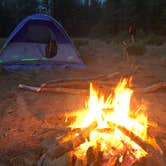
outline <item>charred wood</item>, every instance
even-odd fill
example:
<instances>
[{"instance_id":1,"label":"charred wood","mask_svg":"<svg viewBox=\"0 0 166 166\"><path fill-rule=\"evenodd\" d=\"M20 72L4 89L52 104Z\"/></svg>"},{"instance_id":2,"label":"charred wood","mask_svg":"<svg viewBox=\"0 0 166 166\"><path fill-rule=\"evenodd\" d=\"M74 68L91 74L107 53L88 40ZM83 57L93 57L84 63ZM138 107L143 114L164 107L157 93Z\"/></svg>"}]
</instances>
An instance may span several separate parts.
<instances>
[{"instance_id":1,"label":"charred wood","mask_svg":"<svg viewBox=\"0 0 166 166\"><path fill-rule=\"evenodd\" d=\"M153 146L147 142L146 142L139 137L134 134L134 133L130 131L126 128L120 125L116 124L112 122L108 122L108 123L111 127L112 125L117 127L121 132L127 136L137 144L144 150L157 160L158 164L161 166L165 166L166 160L166 158L165 157L161 155L159 151L155 150Z\"/></svg>"},{"instance_id":2,"label":"charred wood","mask_svg":"<svg viewBox=\"0 0 166 166\"><path fill-rule=\"evenodd\" d=\"M85 141L89 136L90 132L96 128L97 126L97 122L95 121L93 122L89 125L89 126L85 128L80 132L78 136L76 136L71 140L65 142L61 144L59 144L54 147L50 149L44 154L41 157L38 163L38 166L41 166L45 159L48 158L52 160L53 160L60 157L61 156L67 152L71 151L73 150L81 144L85 142Z\"/></svg>"},{"instance_id":3,"label":"charred wood","mask_svg":"<svg viewBox=\"0 0 166 166\"><path fill-rule=\"evenodd\" d=\"M75 128L75 129L68 131L68 133L67 134L63 136L58 139L58 142L61 144L69 140L72 140L75 136L75 135L80 133L81 131L81 129L79 128Z\"/></svg>"}]
</instances>

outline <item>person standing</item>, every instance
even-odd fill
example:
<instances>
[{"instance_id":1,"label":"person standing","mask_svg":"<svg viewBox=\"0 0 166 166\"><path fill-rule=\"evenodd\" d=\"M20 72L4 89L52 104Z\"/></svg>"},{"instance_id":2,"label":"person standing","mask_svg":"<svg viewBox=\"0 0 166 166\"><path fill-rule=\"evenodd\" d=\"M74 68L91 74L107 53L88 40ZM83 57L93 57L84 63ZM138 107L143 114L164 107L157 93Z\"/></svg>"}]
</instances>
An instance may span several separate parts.
<instances>
[{"instance_id":1,"label":"person standing","mask_svg":"<svg viewBox=\"0 0 166 166\"><path fill-rule=\"evenodd\" d=\"M135 25L130 25L128 30L130 37L131 42L133 45L136 41L135 39L136 33L136 29Z\"/></svg>"}]
</instances>

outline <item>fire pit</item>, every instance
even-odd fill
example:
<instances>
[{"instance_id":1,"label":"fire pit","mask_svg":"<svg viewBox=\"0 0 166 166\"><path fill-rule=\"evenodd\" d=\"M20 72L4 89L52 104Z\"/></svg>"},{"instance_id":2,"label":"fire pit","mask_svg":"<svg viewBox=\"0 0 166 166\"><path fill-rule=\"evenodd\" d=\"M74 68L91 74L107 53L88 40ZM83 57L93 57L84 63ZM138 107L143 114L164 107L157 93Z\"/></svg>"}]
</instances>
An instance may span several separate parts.
<instances>
[{"instance_id":1,"label":"fire pit","mask_svg":"<svg viewBox=\"0 0 166 166\"><path fill-rule=\"evenodd\" d=\"M153 146L152 142L153 138L148 135L148 126L149 124L147 115L145 110L141 107L136 110L132 110L130 107L130 102L133 92L133 90L128 87L129 83L129 82L126 78L119 82L116 88L108 96L104 96L100 90L95 89L93 84L90 82L90 93L88 102L86 104L86 109L76 112L74 116L76 117L75 121L70 125L71 131L66 135L58 139L59 144L54 147L50 149L42 156L38 165L42 165L45 159L49 158L52 160L61 156L67 152L70 152L70 165L77 166L77 165L88 166L131 166L147 155L150 155L156 159L160 165L164 166L166 162L165 157Z\"/></svg>"}]
</instances>

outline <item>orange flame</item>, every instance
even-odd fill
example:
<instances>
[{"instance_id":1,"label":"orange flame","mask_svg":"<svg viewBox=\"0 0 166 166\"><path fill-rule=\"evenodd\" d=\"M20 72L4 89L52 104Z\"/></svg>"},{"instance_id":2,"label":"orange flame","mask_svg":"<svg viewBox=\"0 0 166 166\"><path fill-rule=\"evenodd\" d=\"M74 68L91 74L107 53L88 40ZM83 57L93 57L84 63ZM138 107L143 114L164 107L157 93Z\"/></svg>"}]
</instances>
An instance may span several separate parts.
<instances>
[{"instance_id":1,"label":"orange flame","mask_svg":"<svg viewBox=\"0 0 166 166\"><path fill-rule=\"evenodd\" d=\"M116 126L109 126L107 122L113 122L123 126L134 133L138 136L145 140L147 139L147 117L144 113L137 115L131 116L130 103L131 97L134 91L128 88L127 87L127 79L123 79L117 86L114 91L114 95L111 94L105 101L104 96L105 95L99 96L97 91L96 91L93 86L91 82L90 87L90 96L88 102L87 108L83 110L77 115L77 120L70 126L73 128L83 128L87 126L95 120L98 122L98 127L90 133L90 137L88 141L80 146L78 148L75 152L76 155L81 158L85 156L87 151L90 146L96 147L100 142L101 149L104 153L110 155L114 155L115 149L121 151L125 149L125 144L133 150L134 150L134 155L136 159L138 159L146 155L146 152L142 149L128 137L123 134ZM100 132L100 129L107 129L110 128L110 131Z\"/></svg>"}]
</instances>

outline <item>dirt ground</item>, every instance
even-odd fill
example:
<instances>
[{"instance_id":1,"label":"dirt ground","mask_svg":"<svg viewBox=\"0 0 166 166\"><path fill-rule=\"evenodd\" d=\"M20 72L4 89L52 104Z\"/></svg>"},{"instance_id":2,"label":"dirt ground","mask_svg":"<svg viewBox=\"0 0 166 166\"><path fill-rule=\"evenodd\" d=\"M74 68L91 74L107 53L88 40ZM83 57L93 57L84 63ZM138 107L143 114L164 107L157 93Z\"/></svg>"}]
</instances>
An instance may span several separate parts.
<instances>
[{"instance_id":1,"label":"dirt ground","mask_svg":"<svg viewBox=\"0 0 166 166\"><path fill-rule=\"evenodd\" d=\"M41 70L15 71L0 71L0 85L1 89L0 98L0 166L29 166L36 165L42 153L51 146L56 143L55 137L61 134L63 131L57 129L46 131L44 130L56 126L61 126L65 131L66 124L65 126L63 114L83 108L86 98L85 96L77 95L71 95L60 93L36 93L24 90L18 89L18 84L21 83L34 86L38 86L44 82L61 78L76 78L94 76L98 74L109 74L115 72L121 73L121 76L127 76L132 73L134 86L139 87L145 87L159 82L166 81L166 44L161 46L146 46L146 53L142 55L129 55L130 60L128 61L122 57L122 47L117 45L112 42L106 42L98 40L87 40L89 41L79 45L78 48L81 56L87 66L87 69L55 69L47 70L39 69ZM149 120L158 124L160 128L166 131L166 90L162 89L155 93L143 94L138 94L134 96L138 103L142 103L143 102L147 110Z\"/></svg>"}]
</instances>

